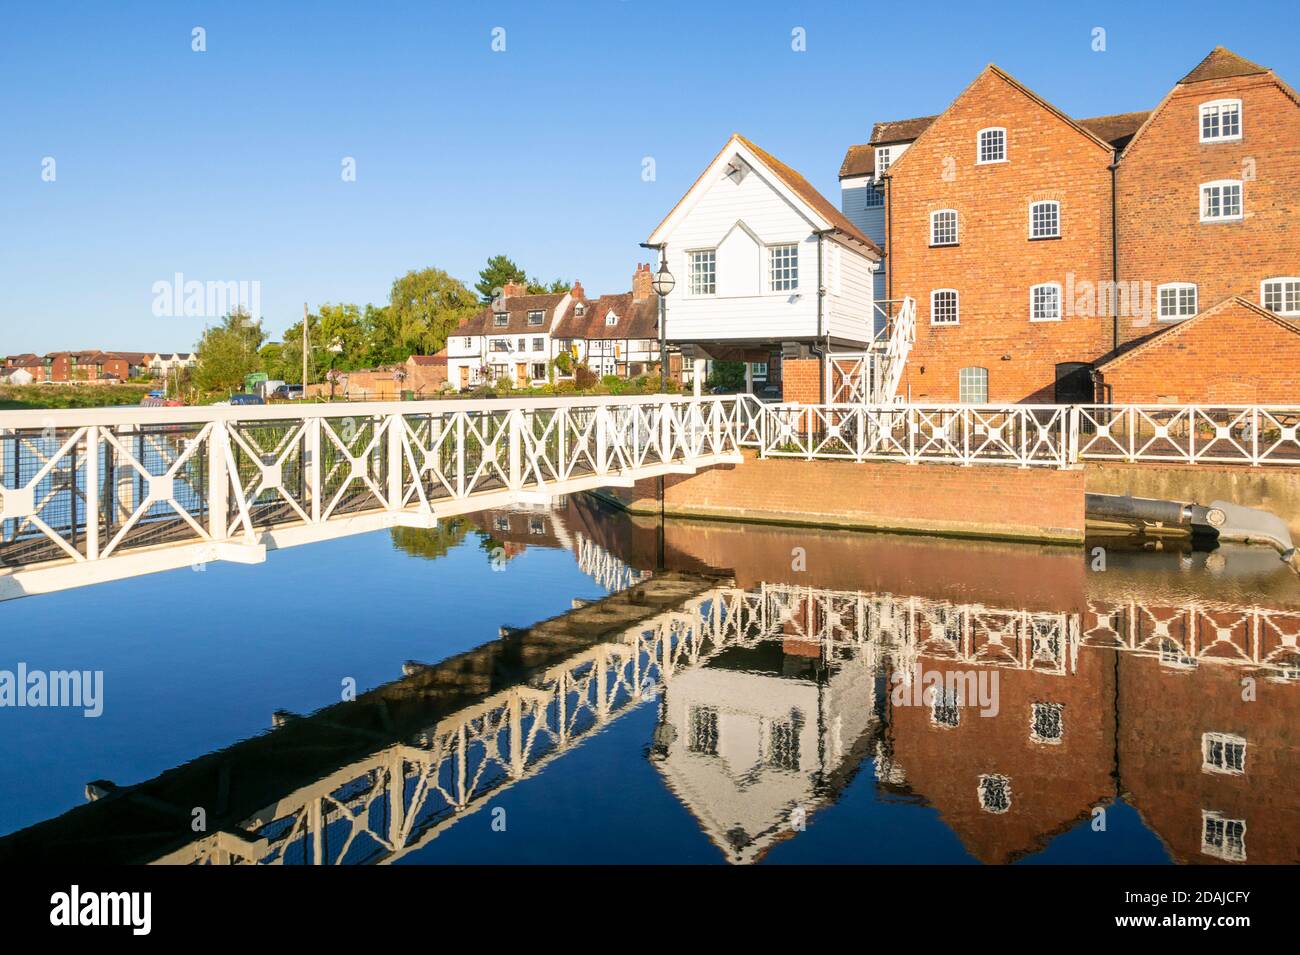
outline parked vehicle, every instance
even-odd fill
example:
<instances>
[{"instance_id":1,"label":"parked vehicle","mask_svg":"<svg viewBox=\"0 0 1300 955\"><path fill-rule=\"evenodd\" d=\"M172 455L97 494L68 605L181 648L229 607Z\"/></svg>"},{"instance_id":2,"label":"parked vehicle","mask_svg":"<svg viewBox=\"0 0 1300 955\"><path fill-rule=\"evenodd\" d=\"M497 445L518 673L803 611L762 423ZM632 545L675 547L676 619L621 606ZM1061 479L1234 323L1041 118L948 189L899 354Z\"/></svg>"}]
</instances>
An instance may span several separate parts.
<instances>
[{"instance_id":1,"label":"parked vehicle","mask_svg":"<svg viewBox=\"0 0 1300 955\"><path fill-rule=\"evenodd\" d=\"M281 383L270 392L267 396L269 400L299 400L303 398L303 388L301 385Z\"/></svg>"},{"instance_id":2,"label":"parked vehicle","mask_svg":"<svg viewBox=\"0 0 1300 955\"><path fill-rule=\"evenodd\" d=\"M276 392L285 387L287 383L282 380L267 379L257 384L252 393L256 394L266 400L276 397Z\"/></svg>"},{"instance_id":3,"label":"parked vehicle","mask_svg":"<svg viewBox=\"0 0 1300 955\"><path fill-rule=\"evenodd\" d=\"M234 406L263 405L267 403L261 396L254 394L241 393L231 394L228 404Z\"/></svg>"}]
</instances>

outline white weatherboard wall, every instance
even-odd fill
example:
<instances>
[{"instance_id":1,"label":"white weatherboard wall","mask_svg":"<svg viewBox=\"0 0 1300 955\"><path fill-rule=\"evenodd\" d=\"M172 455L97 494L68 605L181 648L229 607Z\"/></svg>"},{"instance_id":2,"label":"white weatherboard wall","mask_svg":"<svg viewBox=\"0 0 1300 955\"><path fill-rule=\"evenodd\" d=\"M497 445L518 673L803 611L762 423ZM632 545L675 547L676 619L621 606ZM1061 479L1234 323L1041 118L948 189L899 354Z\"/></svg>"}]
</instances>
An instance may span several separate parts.
<instances>
[{"instance_id":1,"label":"white weatherboard wall","mask_svg":"<svg viewBox=\"0 0 1300 955\"><path fill-rule=\"evenodd\" d=\"M778 190L766 169L752 164L739 183L719 172L712 182L700 184L704 191L666 237L669 267L678 281L668 300L667 335L673 341L698 341L812 339L818 335L817 284L818 241L813 232L817 225ZM871 327L870 285L864 279L869 260L852 249L842 247L842 289L834 333L857 340L868 340ZM791 243L799 245L799 287L792 291L768 291L768 247ZM689 251L716 248L717 292L710 296L693 296L690 290ZM849 314L854 307L860 310L856 317Z\"/></svg>"},{"instance_id":2,"label":"white weatherboard wall","mask_svg":"<svg viewBox=\"0 0 1300 955\"><path fill-rule=\"evenodd\" d=\"M868 195L875 192L872 177L860 176L841 180L841 210L848 219L884 250L886 243L885 208L883 202L873 206L867 204ZM882 266L876 270L873 279L873 293L875 301L884 301L887 297L885 270ZM875 332L879 333L884 323L883 315L874 315Z\"/></svg>"}]
</instances>

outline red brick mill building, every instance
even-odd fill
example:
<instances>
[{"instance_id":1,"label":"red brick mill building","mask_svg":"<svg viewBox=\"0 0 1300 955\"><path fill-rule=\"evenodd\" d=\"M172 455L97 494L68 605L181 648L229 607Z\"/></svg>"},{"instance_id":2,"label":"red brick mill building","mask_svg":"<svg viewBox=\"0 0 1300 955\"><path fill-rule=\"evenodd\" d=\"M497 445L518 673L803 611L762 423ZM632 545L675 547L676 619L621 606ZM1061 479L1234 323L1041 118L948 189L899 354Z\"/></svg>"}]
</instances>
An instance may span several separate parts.
<instances>
[{"instance_id":1,"label":"red brick mill building","mask_svg":"<svg viewBox=\"0 0 1300 955\"><path fill-rule=\"evenodd\" d=\"M1069 117L994 65L988 67L940 115L877 125L869 143L852 147L840 171L844 214L885 251L875 290L876 300L912 297L917 303L917 334L898 394L913 401L1294 403L1300 400L1300 97L1272 71L1217 47L1149 111L1081 119ZM820 383L787 398L816 401L826 385Z\"/></svg>"}]
</instances>

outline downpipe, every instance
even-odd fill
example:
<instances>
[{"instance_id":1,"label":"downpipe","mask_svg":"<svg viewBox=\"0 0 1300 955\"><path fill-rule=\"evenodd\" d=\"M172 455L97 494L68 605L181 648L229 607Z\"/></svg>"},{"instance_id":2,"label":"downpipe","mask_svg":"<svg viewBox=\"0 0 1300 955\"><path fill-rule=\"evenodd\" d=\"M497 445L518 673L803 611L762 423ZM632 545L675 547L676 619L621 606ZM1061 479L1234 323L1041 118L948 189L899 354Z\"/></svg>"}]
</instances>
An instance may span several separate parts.
<instances>
[{"instance_id":1,"label":"downpipe","mask_svg":"<svg viewBox=\"0 0 1300 955\"><path fill-rule=\"evenodd\" d=\"M1208 505L1128 496L1089 493L1085 495L1086 517L1138 526L1153 525L1185 529L1195 540L1214 543L1227 541L1267 545L1276 549L1283 560L1300 574L1300 558L1286 522L1270 512L1216 499Z\"/></svg>"}]
</instances>

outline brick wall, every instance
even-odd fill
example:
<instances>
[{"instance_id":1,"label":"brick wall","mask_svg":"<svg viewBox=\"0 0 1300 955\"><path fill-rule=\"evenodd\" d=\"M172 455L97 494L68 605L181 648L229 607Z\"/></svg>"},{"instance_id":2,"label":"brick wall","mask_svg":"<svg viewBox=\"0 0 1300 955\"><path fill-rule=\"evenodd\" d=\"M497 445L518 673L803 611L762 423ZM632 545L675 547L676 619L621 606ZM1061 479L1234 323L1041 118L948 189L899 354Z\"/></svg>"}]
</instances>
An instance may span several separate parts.
<instances>
[{"instance_id":1,"label":"brick wall","mask_svg":"<svg viewBox=\"0 0 1300 955\"><path fill-rule=\"evenodd\" d=\"M891 169L888 192L893 299L912 295L917 303L917 338L901 388L916 401L957 400L959 369L970 365L987 368L990 401L1053 401L1056 363L1093 360L1110 348L1110 320L1102 315L1065 316L1062 321L1030 323L1030 286L1048 282L1062 283L1063 300L1069 272L1078 280L1104 281L1110 278L1110 164L1113 152L1079 131L990 68L943 114ZM1042 199L1060 202L1061 239L1029 240L1029 205ZM1007 129L1007 162L976 165L977 132L993 125ZM930 292L940 288L956 288L960 294L960 325L931 326ZM959 245L930 248L930 212L950 208L958 211Z\"/></svg>"},{"instance_id":2,"label":"brick wall","mask_svg":"<svg viewBox=\"0 0 1300 955\"><path fill-rule=\"evenodd\" d=\"M1209 309L1184 325L1173 327L1100 369L1106 397L1115 403L1148 403L1293 404L1300 395L1300 329L1274 319L1242 299L1235 298Z\"/></svg>"},{"instance_id":3,"label":"brick wall","mask_svg":"<svg viewBox=\"0 0 1300 955\"><path fill-rule=\"evenodd\" d=\"M693 475L669 475L665 480L665 513L684 516L718 517L741 520L927 532L955 535L1043 540L1081 541L1084 527L1084 471L938 465L761 459L748 452L742 465L714 467ZM658 512L657 478L627 490L611 491L632 508Z\"/></svg>"},{"instance_id":4,"label":"brick wall","mask_svg":"<svg viewBox=\"0 0 1300 955\"><path fill-rule=\"evenodd\" d=\"M1263 278L1300 275L1300 233L1295 222L1300 185L1300 108L1267 73L1177 86L1126 152L1117 171L1119 281L1150 283L1153 290L1163 282L1191 282L1198 285L1199 308L1204 310L1238 293L1258 304ZM1232 222L1200 223L1200 183L1220 179L1243 179L1243 220ZM1199 143L1199 104L1221 98L1241 99L1241 140L1207 144ZM1131 316L1120 321L1123 341L1149 333L1158 325Z\"/></svg>"},{"instance_id":5,"label":"brick wall","mask_svg":"<svg viewBox=\"0 0 1300 955\"><path fill-rule=\"evenodd\" d=\"M781 362L781 382L784 401L811 404L817 404L822 402L821 385L821 361L815 358L806 359L786 359Z\"/></svg>"}]
</instances>

